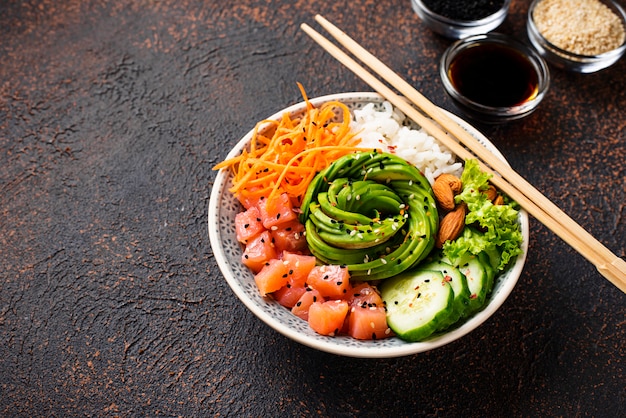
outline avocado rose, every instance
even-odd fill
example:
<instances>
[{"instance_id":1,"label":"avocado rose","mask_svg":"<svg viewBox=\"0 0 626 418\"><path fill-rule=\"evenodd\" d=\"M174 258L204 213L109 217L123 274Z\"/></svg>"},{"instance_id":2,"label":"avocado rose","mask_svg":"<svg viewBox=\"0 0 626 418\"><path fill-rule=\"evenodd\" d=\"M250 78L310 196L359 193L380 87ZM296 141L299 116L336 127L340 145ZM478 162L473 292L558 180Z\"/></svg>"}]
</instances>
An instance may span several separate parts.
<instances>
[{"instance_id":1,"label":"avocado rose","mask_svg":"<svg viewBox=\"0 0 626 418\"><path fill-rule=\"evenodd\" d=\"M349 154L340 158L317 175L310 184L302 202L300 219L306 228L306 240L311 251L322 263L346 265L354 281L379 280L393 276L416 265L427 256L432 249L439 222L438 212L431 186L418 169L403 159L392 154L374 151Z\"/></svg>"}]
</instances>

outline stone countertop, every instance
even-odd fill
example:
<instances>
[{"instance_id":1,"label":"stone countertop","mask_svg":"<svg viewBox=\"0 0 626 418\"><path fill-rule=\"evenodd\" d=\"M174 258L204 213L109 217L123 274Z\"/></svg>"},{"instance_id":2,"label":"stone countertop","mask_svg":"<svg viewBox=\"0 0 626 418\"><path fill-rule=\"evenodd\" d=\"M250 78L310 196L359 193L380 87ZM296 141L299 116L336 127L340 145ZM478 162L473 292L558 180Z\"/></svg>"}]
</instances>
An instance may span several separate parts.
<instances>
[{"instance_id":1,"label":"stone countertop","mask_svg":"<svg viewBox=\"0 0 626 418\"><path fill-rule=\"evenodd\" d=\"M302 82L310 98L336 92L372 90L308 38L298 27L318 13L330 19L441 107L456 112L438 77L438 59L451 42L428 31L406 1L370 0L321 2L275 0L199 1L6 0L0 5L0 416L453 416L579 416L614 417L626 415L626 296L598 274L592 265L533 218L527 263L513 294L487 322L465 337L437 350L395 359L355 359L316 351L283 337L251 314L228 287L215 262L207 233L207 210L215 165L256 122L302 99L296 83ZM552 69L551 90L536 112L524 120L497 126L475 124L501 151L512 166L620 257L625 257L626 217L626 59L611 68L589 76ZM508 18L498 30L526 41L525 22L529 1L513 1Z\"/></svg>"}]
</instances>

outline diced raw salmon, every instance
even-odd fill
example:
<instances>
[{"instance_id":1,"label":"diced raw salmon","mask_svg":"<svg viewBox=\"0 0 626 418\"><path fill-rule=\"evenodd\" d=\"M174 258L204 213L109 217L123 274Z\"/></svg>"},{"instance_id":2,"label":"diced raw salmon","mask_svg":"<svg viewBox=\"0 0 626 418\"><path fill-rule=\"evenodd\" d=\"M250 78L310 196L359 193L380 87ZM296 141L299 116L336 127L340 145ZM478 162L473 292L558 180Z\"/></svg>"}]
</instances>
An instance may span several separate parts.
<instances>
[{"instance_id":1,"label":"diced raw salmon","mask_svg":"<svg viewBox=\"0 0 626 418\"><path fill-rule=\"evenodd\" d=\"M273 244L271 235L268 231L264 231L251 239L246 246L242 256L242 262L254 272L257 273L264 267L266 263L278 257Z\"/></svg>"},{"instance_id":2,"label":"diced raw salmon","mask_svg":"<svg viewBox=\"0 0 626 418\"><path fill-rule=\"evenodd\" d=\"M348 334L354 338L363 340L380 339L386 338L392 335L390 329L387 324L385 308L381 306L375 307L366 307L354 306L350 309L348 321Z\"/></svg>"},{"instance_id":3,"label":"diced raw salmon","mask_svg":"<svg viewBox=\"0 0 626 418\"><path fill-rule=\"evenodd\" d=\"M282 260L288 268L288 283L271 295L282 305L291 309L306 291L305 284L309 273L315 265L317 259L313 256L301 255L287 252L283 252Z\"/></svg>"},{"instance_id":4,"label":"diced raw salmon","mask_svg":"<svg viewBox=\"0 0 626 418\"><path fill-rule=\"evenodd\" d=\"M262 223L259 210L256 206L252 206L252 207L243 212L238 213L235 218L236 236L238 241L245 244L252 238L265 230L265 228Z\"/></svg>"},{"instance_id":5,"label":"diced raw salmon","mask_svg":"<svg viewBox=\"0 0 626 418\"><path fill-rule=\"evenodd\" d=\"M291 311L294 315L308 321L309 315L309 309L312 304L320 301L324 301L323 297L318 291L309 288L300 298L293 307Z\"/></svg>"},{"instance_id":6,"label":"diced raw salmon","mask_svg":"<svg viewBox=\"0 0 626 418\"><path fill-rule=\"evenodd\" d=\"M344 300L331 300L324 302L314 302L310 307L308 321L312 329L318 333L324 335L337 335L342 328L349 309L350 309L348 303Z\"/></svg>"},{"instance_id":7,"label":"diced raw salmon","mask_svg":"<svg viewBox=\"0 0 626 418\"><path fill-rule=\"evenodd\" d=\"M332 299L344 299L348 296L348 292L351 291L350 276L348 269L343 266L335 265L324 265L320 266L317 266L312 269L307 279L307 285L319 291L325 298Z\"/></svg>"},{"instance_id":8,"label":"diced raw salmon","mask_svg":"<svg viewBox=\"0 0 626 418\"><path fill-rule=\"evenodd\" d=\"M383 306L383 301L379 293L376 288L372 286L367 282L364 282L353 285L353 286L348 298L347 299L351 307L359 306L364 307L370 307Z\"/></svg>"},{"instance_id":9,"label":"diced raw salmon","mask_svg":"<svg viewBox=\"0 0 626 418\"><path fill-rule=\"evenodd\" d=\"M301 253L308 253L308 247L304 233L305 227L296 219L276 226L276 229L272 229L271 232L277 251L285 251Z\"/></svg>"},{"instance_id":10,"label":"diced raw salmon","mask_svg":"<svg viewBox=\"0 0 626 418\"><path fill-rule=\"evenodd\" d=\"M272 259L253 277L262 296L265 296L280 289L288 283L289 277L289 268L281 259Z\"/></svg>"},{"instance_id":11,"label":"diced raw salmon","mask_svg":"<svg viewBox=\"0 0 626 418\"><path fill-rule=\"evenodd\" d=\"M293 209L293 207L289 197L285 192L275 199L268 203L267 199L261 200L258 203L258 207L260 211L262 222L265 228L270 230L278 228L279 225L284 224L297 219L297 215Z\"/></svg>"}]
</instances>

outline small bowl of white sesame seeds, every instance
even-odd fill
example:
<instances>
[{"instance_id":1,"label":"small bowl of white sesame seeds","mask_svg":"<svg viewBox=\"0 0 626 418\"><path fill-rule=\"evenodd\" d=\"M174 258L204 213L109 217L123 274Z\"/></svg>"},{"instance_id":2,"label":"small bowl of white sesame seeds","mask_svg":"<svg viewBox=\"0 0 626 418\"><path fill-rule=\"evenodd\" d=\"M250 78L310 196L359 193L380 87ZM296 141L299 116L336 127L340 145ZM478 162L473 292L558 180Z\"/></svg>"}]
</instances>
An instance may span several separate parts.
<instances>
[{"instance_id":1,"label":"small bowl of white sesame seeds","mask_svg":"<svg viewBox=\"0 0 626 418\"><path fill-rule=\"evenodd\" d=\"M626 12L617 2L610 0L533 0L528 12L527 29L529 39L535 48L549 63L558 68L581 73L591 73L607 68L619 60L626 51Z\"/></svg>"}]
</instances>

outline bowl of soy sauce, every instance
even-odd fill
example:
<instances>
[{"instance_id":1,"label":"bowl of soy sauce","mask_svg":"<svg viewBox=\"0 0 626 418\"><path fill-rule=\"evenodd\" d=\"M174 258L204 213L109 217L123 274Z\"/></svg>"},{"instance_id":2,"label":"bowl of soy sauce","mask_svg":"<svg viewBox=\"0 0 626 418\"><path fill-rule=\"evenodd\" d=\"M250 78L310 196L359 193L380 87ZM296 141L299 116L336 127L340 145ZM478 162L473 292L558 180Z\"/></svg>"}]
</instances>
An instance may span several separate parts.
<instances>
[{"instance_id":1,"label":"bowl of soy sauce","mask_svg":"<svg viewBox=\"0 0 626 418\"><path fill-rule=\"evenodd\" d=\"M547 65L537 52L519 41L498 33L491 33L471 36L454 42L443 54L440 64L440 74L445 90L462 112L472 119L487 123L500 123L520 119L532 113L543 99L549 87L550 77Z\"/></svg>"}]
</instances>

